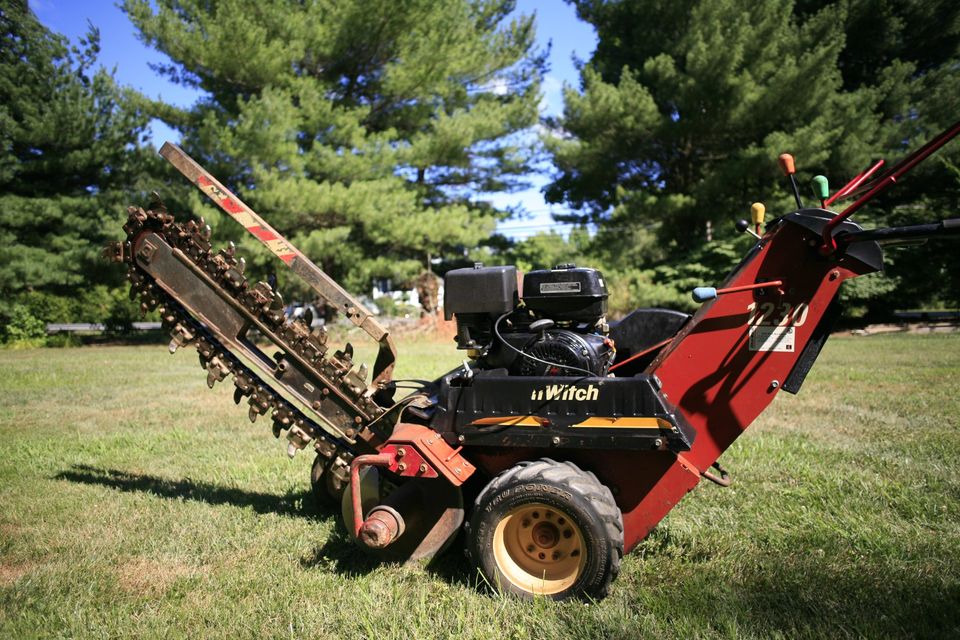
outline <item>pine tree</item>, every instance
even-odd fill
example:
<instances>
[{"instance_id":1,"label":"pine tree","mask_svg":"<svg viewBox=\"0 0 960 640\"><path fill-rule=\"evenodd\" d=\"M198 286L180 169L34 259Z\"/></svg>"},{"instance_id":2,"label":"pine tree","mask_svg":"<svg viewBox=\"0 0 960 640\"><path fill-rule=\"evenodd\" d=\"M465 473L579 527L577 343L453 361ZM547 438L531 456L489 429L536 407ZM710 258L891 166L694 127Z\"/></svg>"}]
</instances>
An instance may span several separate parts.
<instances>
[{"instance_id":1,"label":"pine tree","mask_svg":"<svg viewBox=\"0 0 960 640\"><path fill-rule=\"evenodd\" d=\"M504 213L472 200L475 193L508 190L522 186L531 161L531 137L523 132L536 123L542 57L533 50L533 17L505 21L514 3L507 0L317 0L308 2L221 0L127 0L123 6L145 41L169 56L175 63L161 70L171 78L202 90L207 97L190 110L168 110L166 118L184 131L184 146L332 276L356 291L367 290L373 276L408 282L436 258L458 256L487 239ZM220 225L218 237L234 233ZM207 209L205 214L216 223L218 217Z\"/></svg>"},{"instance_id":2,"label":"pine tree","mask_svg":"<svg viewBox=\"0 0 960 640\"><path fill-rule=\"evenodd\" d=\"M0 292L7 300L30 291L76 301L99 285L117 285L122 276L98 258L104 241L117 236L125 214L125 203L132 197L149 162L139 148L149 118L140 110L140 98L133 92L118 86L109 72L93 69L99 47L99 34L93 27L78 47L70 47L66 39L44 28L22 1L4 0L0 5L0 240ZM42 320L75 320L79 317L46 318ZM71 305L59 304L64 315Z\"/></svg>"},{"instance_id":3,"label":"pine tree","mask_svg":"<svg viewBox=\"0 0 960 640\"><path fill-rule=\"evenodd\" d=\"M618 268L653 267L672 273L716 251L705 246L708 224L717 242L729 244L731 221L745 215L751 202L763 198L772 213L795 207L774 159L784 150L796 154L801 185L820 172L831 177L836 187L878 155L893 160L955 119L960 8L945 0L905 3L877 0L852 4L822 1L760 0L746 4L732 0L574 0L580 17L597 27L599 46L583 70L580 91L566 89L564 116L553 126L563 134L547 138L559 174L547 191L548 199L579 208L579 219L600 224L593 252ZM941 190L950 186L945 171L939 171Z\"/></svg>"}]
</instances>

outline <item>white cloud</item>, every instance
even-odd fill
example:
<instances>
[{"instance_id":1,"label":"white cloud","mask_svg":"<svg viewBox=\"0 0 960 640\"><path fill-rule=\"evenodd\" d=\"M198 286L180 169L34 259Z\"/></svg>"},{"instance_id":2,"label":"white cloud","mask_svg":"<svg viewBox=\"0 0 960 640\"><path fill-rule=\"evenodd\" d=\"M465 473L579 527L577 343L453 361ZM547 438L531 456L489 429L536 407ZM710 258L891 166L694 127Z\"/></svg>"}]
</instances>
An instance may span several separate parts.
<instances>
[{"instance_id":1,"label":"white cloud","mask_svg":"<svg viewBox=\"0 0 960 640\"><path fill-rule=\"evenodd\" d=\"M539 111L542 116L554 116L561 115L563 110L563 82L553 75L548 73L543 78L541 89L542 89L542 96L539 105Z\"/></svg>"}]
</instances>

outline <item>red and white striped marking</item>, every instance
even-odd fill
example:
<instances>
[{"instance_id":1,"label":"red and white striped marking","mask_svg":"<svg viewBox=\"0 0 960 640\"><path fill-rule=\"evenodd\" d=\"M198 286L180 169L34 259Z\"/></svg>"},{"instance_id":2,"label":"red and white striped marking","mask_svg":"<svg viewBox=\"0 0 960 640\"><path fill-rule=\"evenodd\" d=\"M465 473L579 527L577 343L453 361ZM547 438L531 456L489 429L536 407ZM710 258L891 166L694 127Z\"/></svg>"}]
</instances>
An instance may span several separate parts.
<instances>
[{"instance_id":1,"label":"red and white striped marking","mask_svg":"<svg viewBox=\"0 0 960 640\"><path fill-rule=\"evenodd\" d=\"M296 256L295 250L280 236L272 229L266 226L242 204L228 195L204 175L198 175L196 185L221 208L259 240L274 254L289 266Z\"/></svg>"}]
</instances>

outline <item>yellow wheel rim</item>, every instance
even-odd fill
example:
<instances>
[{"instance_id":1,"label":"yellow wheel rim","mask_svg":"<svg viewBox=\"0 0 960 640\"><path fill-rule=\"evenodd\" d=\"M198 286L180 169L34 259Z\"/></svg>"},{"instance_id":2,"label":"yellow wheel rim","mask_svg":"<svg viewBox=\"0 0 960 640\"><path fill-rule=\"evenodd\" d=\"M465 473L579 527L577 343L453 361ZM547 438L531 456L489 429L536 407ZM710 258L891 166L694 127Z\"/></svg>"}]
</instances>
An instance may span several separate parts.
<instances>
[{"instance_id":1,"label":"yellow wheel rim","mask_svg":"<svg viewBox=\"0 0 960 640\"><path fill-rule=\"evenodd\" d=\"M542 503L531 503L519 506L508 513L498 524L493 537L494 558L501 574L514 585L529 593L549 595L558 593L571 587L580 575L586 562L586 548L581 530L564 512Z\"/></svg>"}]
</instances>

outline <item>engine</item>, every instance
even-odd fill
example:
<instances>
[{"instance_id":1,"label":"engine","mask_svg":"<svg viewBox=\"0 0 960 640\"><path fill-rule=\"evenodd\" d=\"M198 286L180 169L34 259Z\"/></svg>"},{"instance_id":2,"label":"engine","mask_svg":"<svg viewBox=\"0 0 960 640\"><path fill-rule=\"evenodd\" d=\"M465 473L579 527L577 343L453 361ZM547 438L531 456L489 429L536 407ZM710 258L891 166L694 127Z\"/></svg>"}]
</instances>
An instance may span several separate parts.
<instances>
[{"instance_id":1,"label":"engine","mask_svg":"<svg viewBox=\"0 0 960 640\"><path fill-rule=\"evenodd\" d=\"M601 273L595 269L579 268L572 264L559 265L553 269L531 271L523 276L522 289L518 291L518 272L514 266L485 267L479 263L472 268L452 270L445 275L444 309L446 320L457 319L457 348L467 350L481 369L506 369L511 375L530 376L605 376L614 356L613 342L607 337L608 329L606 322L607 292Z\"/></svg>"}]
</instances>

